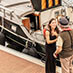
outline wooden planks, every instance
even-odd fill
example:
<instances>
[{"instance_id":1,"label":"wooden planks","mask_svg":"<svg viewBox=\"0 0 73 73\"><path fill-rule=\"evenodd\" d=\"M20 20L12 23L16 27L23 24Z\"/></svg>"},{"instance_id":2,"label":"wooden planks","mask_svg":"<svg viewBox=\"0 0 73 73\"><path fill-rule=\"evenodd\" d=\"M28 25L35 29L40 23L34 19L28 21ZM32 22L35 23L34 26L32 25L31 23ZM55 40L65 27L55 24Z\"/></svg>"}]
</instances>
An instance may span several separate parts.
<instances>
[{"instance_id":1,"label":"wooden planks","mask_svg":"<svg viewBox=\"0 0 73 73\"><path fill-rule=\"evenodd\" d=\"M0 73L45 73L44 67L41 66L28 61L18 57L10 54L6 52L0 50Z\"/></svg>"}]
</instances>

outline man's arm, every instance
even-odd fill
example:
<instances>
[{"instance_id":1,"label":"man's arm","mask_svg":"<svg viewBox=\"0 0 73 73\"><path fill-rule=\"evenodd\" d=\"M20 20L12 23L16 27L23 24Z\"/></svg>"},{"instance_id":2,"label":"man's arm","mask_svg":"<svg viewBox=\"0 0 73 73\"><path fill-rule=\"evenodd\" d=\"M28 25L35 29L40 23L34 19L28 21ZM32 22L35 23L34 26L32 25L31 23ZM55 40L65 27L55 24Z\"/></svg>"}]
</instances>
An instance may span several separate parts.
<instances>
[{"instance_id":1,"label":"man's arm","mask_svg":"<svg viewBox=\"0 0 73 73\"><path fill-rule=\"evenodd\" d=\"M53 55L56 59L57 58L57 54L58 54L62 51L62 47L60 46L58 46L58 47L54 53Z\"/></svg>"},{"instance_id":2,"label":"man's arm","mask_svg":"<svg viewBox=\"0 0 73 73\"><path fill-rule=\"evenodd\" d=\"M57 42L56 41L57 48L53 55L56 59L57 58L57 54L59 54L62 50L63 41L61 37L59 35Z\"/></svg>"}]
</instances>

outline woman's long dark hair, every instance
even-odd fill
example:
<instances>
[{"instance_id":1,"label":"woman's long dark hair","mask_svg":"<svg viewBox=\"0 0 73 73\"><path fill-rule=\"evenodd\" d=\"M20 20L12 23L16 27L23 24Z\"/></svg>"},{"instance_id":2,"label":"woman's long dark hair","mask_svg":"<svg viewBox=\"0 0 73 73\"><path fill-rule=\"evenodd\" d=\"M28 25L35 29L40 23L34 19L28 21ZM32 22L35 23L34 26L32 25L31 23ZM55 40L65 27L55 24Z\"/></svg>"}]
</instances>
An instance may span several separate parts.
<instances>
[{"instance_id":1,"label":"woman's long dark hair","mask_svg":"<svg viewBox=\"0 0 73 73\"><path fill-rule=\"evenodd\" d=\"M50 33L51 35L51 26L50 25L53 20L57 20L54 18L53 18L49 21L48 26ZM55 29L58 34L59 32L59 28L58 30L57 25Z\"/></svg>"}]
</instances>

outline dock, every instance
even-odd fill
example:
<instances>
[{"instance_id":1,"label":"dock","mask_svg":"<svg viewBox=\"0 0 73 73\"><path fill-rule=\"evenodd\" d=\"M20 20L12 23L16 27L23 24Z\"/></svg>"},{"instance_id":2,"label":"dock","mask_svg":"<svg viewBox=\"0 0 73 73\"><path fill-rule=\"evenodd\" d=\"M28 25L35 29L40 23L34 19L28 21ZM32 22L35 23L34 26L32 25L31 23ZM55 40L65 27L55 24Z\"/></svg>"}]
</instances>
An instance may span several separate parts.
<instances>
[{"instance_id":1,"label":"dock","mask_svg":"<svg viewBox=\"0 0 73 73\"><path fill-rule=\"evenodd\" d=\"M21 53L6 47L0 45L0 73L45 73L45 64L41 62L42 61L38 59L28 55ZM57 67L57 73L61 73L61 70L60 72L61 68Z\"/></svg>"},{"instance_id":2,"label":"dock","mask_svg":"<svg viewBox=\"0 0 73 73\"><path fill-rule=\"evenodd\" d=\"M41 66L31 62L23 59L10 54L6 52L0 50L0 73L46 73L44 71L44 67Z\"/></svg>"}]
</instances>

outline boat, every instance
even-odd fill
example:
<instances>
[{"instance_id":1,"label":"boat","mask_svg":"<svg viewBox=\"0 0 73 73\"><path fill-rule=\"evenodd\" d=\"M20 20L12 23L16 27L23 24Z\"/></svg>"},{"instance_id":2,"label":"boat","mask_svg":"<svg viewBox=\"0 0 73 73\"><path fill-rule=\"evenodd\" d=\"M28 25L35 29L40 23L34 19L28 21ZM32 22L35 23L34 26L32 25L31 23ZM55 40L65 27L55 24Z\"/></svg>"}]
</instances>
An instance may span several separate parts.
<instances>
[{"instance_id":1,"label":"boat","mask_svg":"<svg viewBox=\"0 0 73 73\"><path fill-rule=\"evenodd\" d=\"M44 25L48 24L48 22L52 17L56 17L55 18L61 15L66 16L72 17L70 19L71 24L70 22L70 25L72 25L73 16L73 12L71 7L64 7L62 4L62 0L53 0L53 2L51 2L55 4L48 3L50 2L42 2L46 0L44 0L40 1L42 0L36 1L38 0L19 0L21 1L17 0L1 0L0 5L0 28L1 32L5 35L5 40L6 38L5 42L7 42L6 46L14 49L21 52L31 55L38 58L44 59L45 57L45 40L43 36L43 30L42 32ZM44 8L42 4L45 3L44 6ZM48 6L49 5L51 6Z\"/></svg>"},{"instance_id":2,"label":"boat","mask_svg":"<svg viewBox=\"0 0 73 73\"><path fill-rule=\"evenodd\" d=\"M17 50L21 52L24 52L25 49L30 51L30 49L32 53L30 54L34 56L38 54L39 54L39 52L43 53L41 52L44 52L44 49L43 51L40 45L42 45L42 48L45 44L44 39L42 43L42 39L41 41L36 39L36 38L33 37L32 33L29 32L29 27L28 29L25 25L29 26L27 25L31 24L29 22L29 18L28 17L24 17L30 14L33 14L34 12L34 10L30 0L20 0L22 1L15 0L17 1L13 0L15 1L9 0L10 1L6 0L5 1L3 0L2 0L0 6L0 11L1 9L0 14L1 15L0 18L1 26L0 24L1 31L5 36L6 42L9 44L6 46ZM37 33L40 34L43 39L43 35L41 35L41 33ZM34 51L32 49L33 47ZM37 49L35 49L36 47ZM39 51L38 53L38 49ZM40 48L40 50L39 49Z\"/></svg>"}]
</instances>

